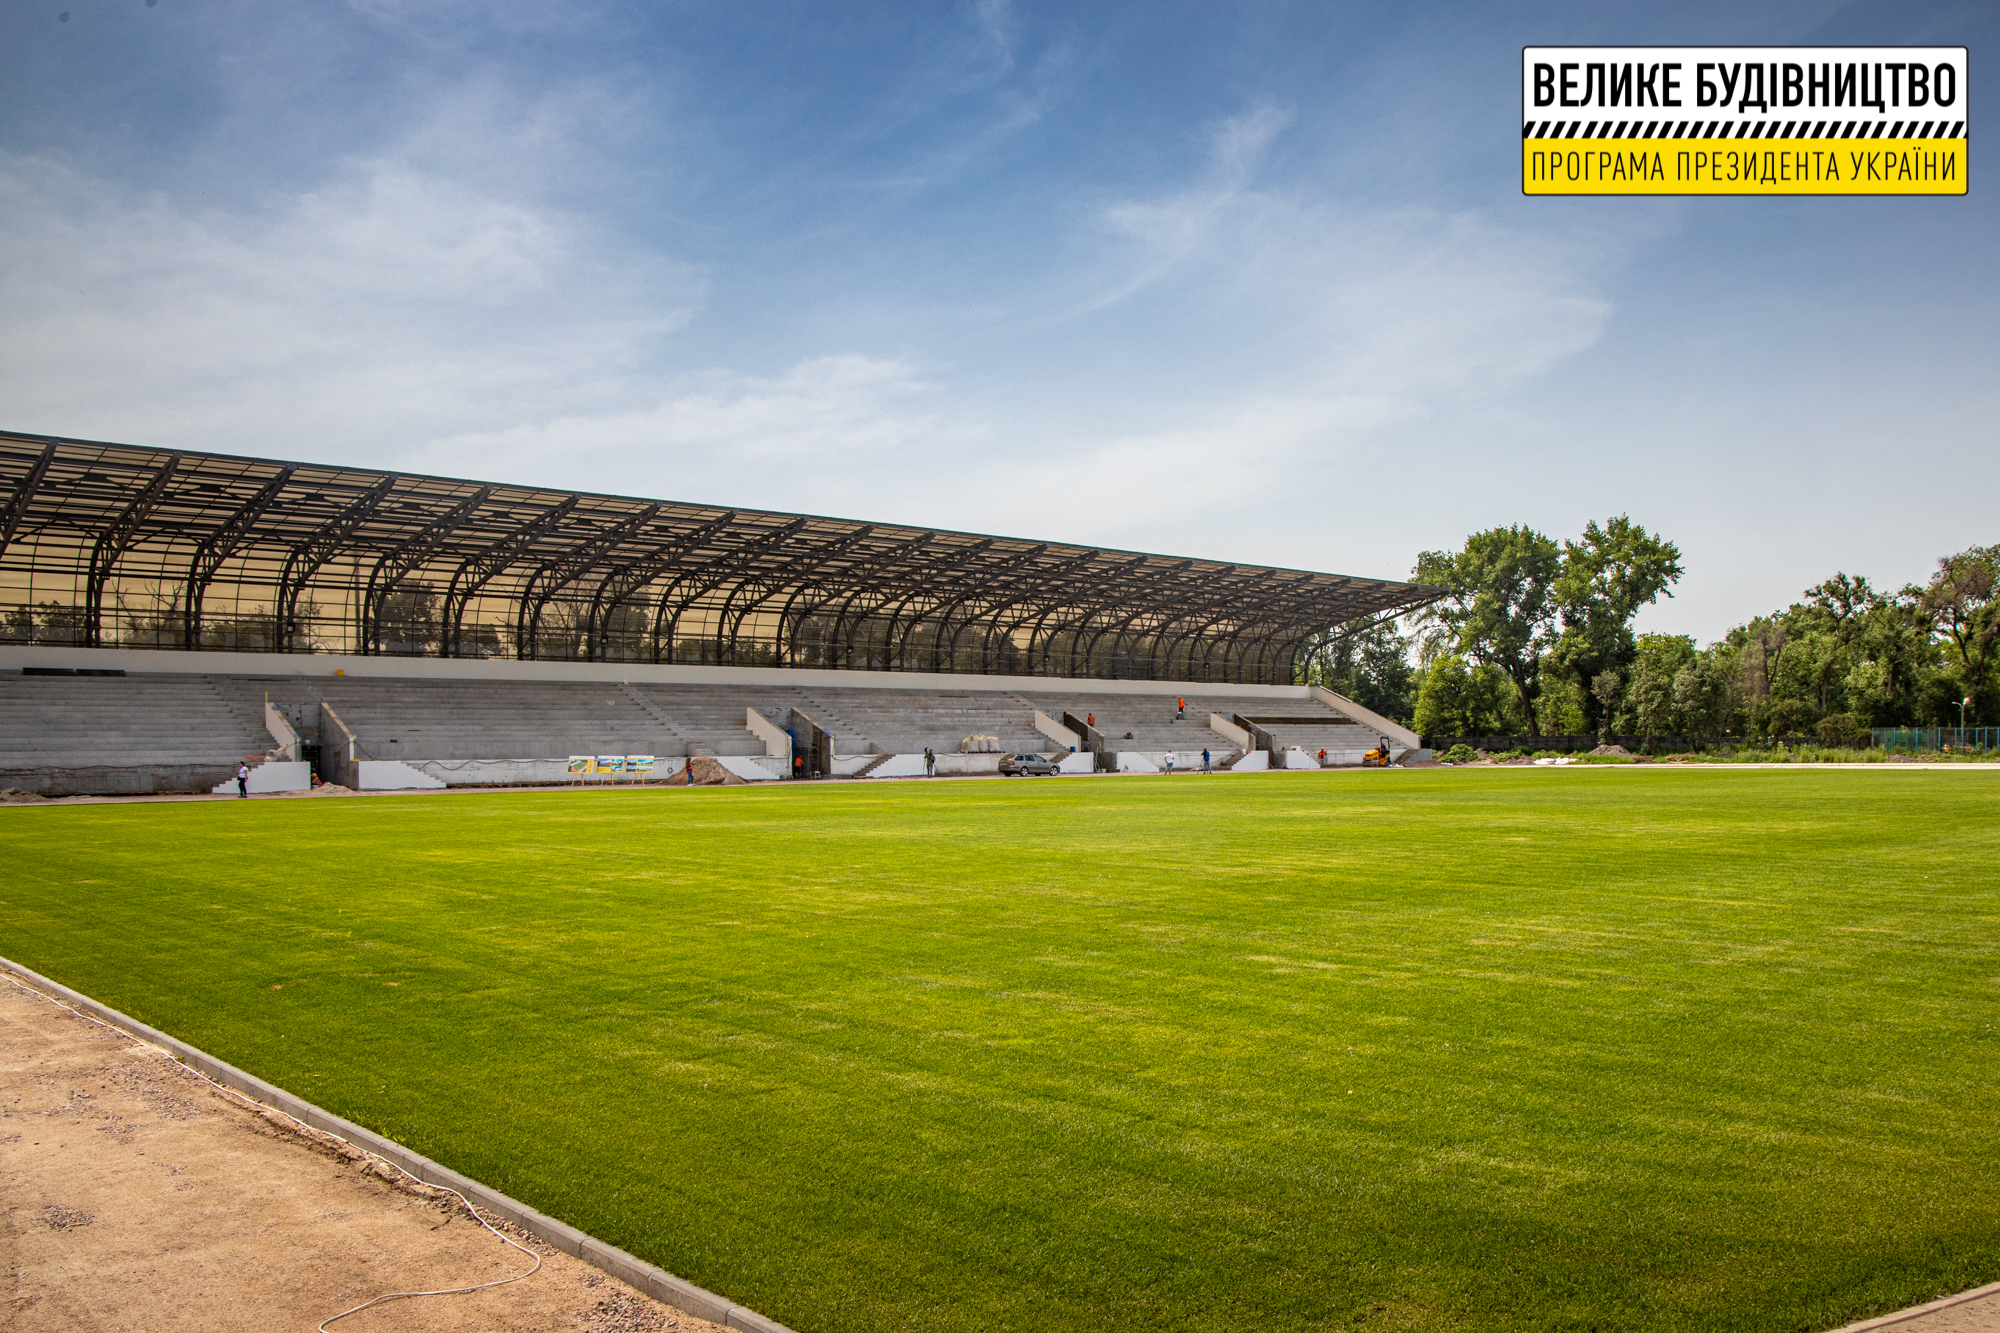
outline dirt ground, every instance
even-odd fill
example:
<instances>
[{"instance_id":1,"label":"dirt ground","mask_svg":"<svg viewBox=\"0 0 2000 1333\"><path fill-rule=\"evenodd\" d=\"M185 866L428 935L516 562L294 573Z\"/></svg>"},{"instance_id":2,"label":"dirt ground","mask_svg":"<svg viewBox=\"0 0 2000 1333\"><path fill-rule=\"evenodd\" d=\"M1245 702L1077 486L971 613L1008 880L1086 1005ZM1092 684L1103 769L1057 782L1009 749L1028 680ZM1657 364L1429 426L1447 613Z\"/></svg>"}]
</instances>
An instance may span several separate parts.
<instances>
[{"instance_id":1,"label":"dirt ground","mask_svg":"<svg viewBox=\"0 0 2000 1333\"><path fill-rule=\"evenodd\" d=\"M26 992L0 975L0 1324L15 1333L183 1330L310 1333L323 1319L382 1292L468 1285L526 1270L533 1261L475 1224L455 1199L420 1187L330 1138L244 1106L160 1053ZM341 1320L328 1333L387 1333L414 1330L721 1333L719 1326L672 1311L587 1265L514 1233L543 1258L540 1271L526 1280L476 1293L389 1302Z\"/></svg>"}]
</instances>

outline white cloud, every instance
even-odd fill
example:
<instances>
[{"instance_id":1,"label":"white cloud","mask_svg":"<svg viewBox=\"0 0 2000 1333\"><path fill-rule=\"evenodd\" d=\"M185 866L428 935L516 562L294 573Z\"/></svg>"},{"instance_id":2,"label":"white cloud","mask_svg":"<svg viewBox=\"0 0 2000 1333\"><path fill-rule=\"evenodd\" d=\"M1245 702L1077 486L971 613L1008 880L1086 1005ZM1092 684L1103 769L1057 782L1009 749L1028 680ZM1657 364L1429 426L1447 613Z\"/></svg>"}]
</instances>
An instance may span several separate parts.
<instances>
[{"instance_id":1,"label":"white cloud","mask_svg":"<svg viewBox=\"0 0 2000 1333\"><path fill-rule=\"evenodd\" d=\"M694 270L641 254L619 253L583 220L474 187L393 157L345 164L319 188L237 211L189 208L160 195L136 196L49 159L0 154L0 309L0 406L12 428L251 452L369 458L483 422L493 426L598 398L634 374L635 354L686 320L700 287Z\"/></svg>"},{"instance_id":2,"label":"white cloud","mask_svg":"<svg viewBox=\"0 0 2000 1333\"><path fill-rule=\"evenodd\" d=\"M49 159L0 155L0 409L9 428L236 452L404 467L492 479L944 525L1308 564L1341 554L1302 548L1287 520L1396 496L1409 485L1406 453L1432 415L1453 404L1509 404L1512 391L1597 339L1609 313L1598 286L1609 252L1586 237L1516 232L1482 212L1372 209L1259 185L1260 170L1290 115L1268 104L1216 125L1187 185L1110 203L1090 226L1107 248L1030 296L1002 354L1040 343L1059 373L997 380L980 403L948 335L922 353L837 345L798 349L774 372L694 360L674 334L701 314L703 274L500 184L491 163L517 149L523 178L544 170L589 113L564 105L489 116L490 87L444 100L394 148L336 165L317 188L230 211L134 194ZM479 123L511 125L479 141Z\"/></svg>"},{"instance_id":3,"label":"white cloud","mask_svg":"<svg viewBox=\"0 0 2000 1333\"><path fill-rule=\"evenodd\" d=\"M1241 199L1272 140L1292 122L1291 113L1264 103L1243 114L1225 120L1211 132L1206 172L1187 188L1159 200L1122 201L1103 210L1102 221L1108 231L1125 240L1131 272L1086 302L1085 310L1097 310L1122 301L1150 285L1214 240L1231 207Z\"/></svg>"},{"instance_id":4,"label":"white cloud","mask_svg":"<svg viewBox=\"0 0 2000 1333\"><path fill-rule=\"evenodd\" d=\"M682 377L651 403L622 410L565 415L543 423L454 436L408 455L405 464L422 469L769 508L799 508L864 517L882 517L885 504L906 502L940 463L948 471L980 432L949 424L936 408L934 390L907 360L845 354L808 359L779 376L761 377L718 371Z\"/></svg>"},{"instance_id":5,"label":"white cloud","mask_svg":"<svg viewBox=\"0 0 2000 1333\"><path fill-rule=\"evenodd\" d=\"M1610 242L1582 227L1523 230L1486 211L1377 206L1329 199L1321 192L1260 186L1261 164L1289 119L1281 110L1266 106L1218 125L1194 182L1154 197L1117 201L1099 215L1111 242L1077 286L1090 294L1073 320L1144 365L1160 392L1156 403L1132 400L1134 428L1056 441L1037 464L1050 485L1064 493L1118 498L1102 508L1097 539L1160 546L1176 531L1179 549L1227 549L1251 558L1313 560L1313 516L1397 506L1412 487L1411 457L1440 454L1432 422L1444 415L1513 413L1524 386L1598 342L1612 314L1603 281L1636 243L1629 235Z\"/></svg>"}]
</instances>

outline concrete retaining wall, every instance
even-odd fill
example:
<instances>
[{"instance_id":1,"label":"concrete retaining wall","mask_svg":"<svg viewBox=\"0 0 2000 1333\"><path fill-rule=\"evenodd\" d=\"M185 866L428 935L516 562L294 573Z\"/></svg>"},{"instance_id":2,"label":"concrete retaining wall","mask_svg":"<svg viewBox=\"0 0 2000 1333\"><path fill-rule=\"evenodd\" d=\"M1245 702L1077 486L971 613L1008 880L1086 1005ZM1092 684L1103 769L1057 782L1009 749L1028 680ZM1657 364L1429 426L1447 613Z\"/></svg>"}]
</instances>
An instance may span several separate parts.
<instances>
[{"instance_id":1,"label":"concrete retaining wall","mask_svg":"<svg viewBox=\"0 0 2000 1333\"><path fill-rule=\"evenodd\" d=\"M981 753L937 752L935 772L937 776L971 776L996 774L1001 760L1006 756L1002 752ZM895 755L867 775L868 779L918 777L925 776L924 755L920 752Z\"/></svg>"},{"instance_id":2,"label":"concrete retaining wall","mask_svg":"<svg viewBox=\"0 0 2000 1333\"><path fill-rule=\"evenodd\" d=\"M43 796L158 794L172 792L207 792L226 780L232 788L236 764L146 765L123 767L99 766L68 768L50 767L0 770L0 788L14 787Z\"/></svg>"},{"instance_id":3,"label":"concrete retaining wall","mask_svg":"<svg viewBox=\"0 0 2000 1333\"><path fill-rule=\"evenodd\" d=\"M568 772L567 758L559 759L412 760L402 761L409 767L452 786L509 785L535 785L580 782L584 785L614 786L637 785L646 780L637 776L626 777L589 775L579 779ZM687 762L686 758L662 756L656 759L650 781L659 782L683 771Z\"/></svg>"}]
</instances>

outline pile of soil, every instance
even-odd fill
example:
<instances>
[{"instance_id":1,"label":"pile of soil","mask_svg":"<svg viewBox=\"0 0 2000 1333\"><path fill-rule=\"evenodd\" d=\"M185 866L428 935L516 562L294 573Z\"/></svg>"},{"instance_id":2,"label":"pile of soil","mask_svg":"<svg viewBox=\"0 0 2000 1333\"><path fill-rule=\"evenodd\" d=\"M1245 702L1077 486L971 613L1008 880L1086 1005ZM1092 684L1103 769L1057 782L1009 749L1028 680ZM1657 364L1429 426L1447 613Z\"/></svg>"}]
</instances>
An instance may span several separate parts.
<instances>
[{"instance_id":1,"label":"pile of soil","mask_svg":"<svg viewBox=\"0 0 2000 1333\"><path fill-rule=\"evenodd\" d=\"M1600 745L1600 746L1589 752L1592 756L1602 757L1604 756L1633 758L1632 753L1620 745L1614 744Z\"/></svg>"},{"instance_id":2,"label":"pile of soil","mask_svg":"<svg viewBox=\"0 0 2000 1333\"><path fill-rule=\"evenodd\" d=\"M746 780L731 772L714 757L698 756L690 759L689 764L693 771L693 785L706 786L746 785Z\"/></svg>"},{"instance_id":3,"label":"pile of soil","mask_svg":"<svg viewBox=\"0 0 2000 1333\"><path fill-rule=\"evenodd\" d=\"M0 804L39 803L45 798L15 787L10 787L0 791Z\"/></svg>"}]
</instances>

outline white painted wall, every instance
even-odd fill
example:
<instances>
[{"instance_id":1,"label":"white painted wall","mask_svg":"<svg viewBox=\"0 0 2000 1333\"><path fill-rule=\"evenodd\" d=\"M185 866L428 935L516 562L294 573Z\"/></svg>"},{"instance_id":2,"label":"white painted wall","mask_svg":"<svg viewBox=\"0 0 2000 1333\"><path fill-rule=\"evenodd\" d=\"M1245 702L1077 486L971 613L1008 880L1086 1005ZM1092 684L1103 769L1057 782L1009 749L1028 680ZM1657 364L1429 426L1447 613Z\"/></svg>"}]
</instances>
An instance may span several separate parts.
<instances>
[{"instance_id":1,"label":"white painted wall","mask_svg":"<svg viewBox=\"0 0 2000 1333\"><path fill-rule=\"evenodd\" d=\"M746 708L746 726L766 747L766 756L780 759L789 767L792 755L791 737L786 731L752 708Z\"/></svg>"},{"instance_id":2,"label":"white painted wall","mask_svg":"<svg viewBox=\"0 0 2000 1333\"><path fill-rule=\"evenodd\" d=\"M580 778L567 772L567 758L548 759L402 760L413 769L451 785L500 785L520 783L539 783L580 782L599 785L638 785L647 780L637 776L589 775ZM656 758L650 781L659 783L683 771L686 762L685 758L662 756Z\"/></svg>"},{"instance_id":3,"label":"white painted wall","mask_svg":"<svg viewBox=\"0 0 2000 1333\"><path fill-rule=\"evenodd\" d=\"M311 785L311 766L305 762L267 761L250 769L247 786L250 793L255 794L309 790ZM213 794L236 795L236 780L232 777L211 789Z\"/></svg>"},{"instance_id":4,"label":"white painted wall","mask_svg":"<svg viewBox=\"0 0 2000 1333\"><path fill-rule=\"evenodd\" d=\"M1253 748L1252 738L1249 732L1222 715L1212 712L1209 717L1208 728L1227 739L1236 749L1248 752Z\"/></svg>"},{"instance_id":5,"label":"white painted wall","mask_svg":"<svg viewBox=\"0 0 2000 1333\"><path fill-rule=\"evenodd\" d=\"M264 706L264 723L268 731L290 761L297 762L301 752L299 748L300 738L286 717L274 706L267 701Z\"/></svg>"},{"instance_id":6,"label":"white painted wall","mask_svg":"<svg viewBox=\"0 0 2000 1333\"><path fill-rule=\"evenodd\" d=\"M442 790L447 784L400 761L372 760L360 760L355 763L359 790Z\"/></svg>"},{"instance_id":7,"label":"white painted wall","mask_svg":"<svg viewBox=\"0 0 2000 1333\"><path fill-rule=\"evenodd\" d=\"M1034 725L1038 732L1054 741L1062 752L1073 750L1080 752L1084 750L1084 738L1040 710L1034 712Z\"/></svg>"},{"instance_id":8,"label":"white painted wall","mask_svg":"<svg viewBox=\"0 0 2000 1333\"><path fill-rule=\"evenodd\" d=\"M784 775L782 767L774 767L768 761L779 756L754 757L718 756L715 761L729 772L747 781L758 782L780 780ZM781 765L789 760L780 759Z\"/></svg>"},{"instance_id":9,"label":"white painted wall","mask_svg":"<svg viewBox=\"0 0 2000 1333\"><path fill-rule=\"evenodd\" d=\"M880 766L870 772L867 778L895 778L920 777L924 775L923 754L895 754Z\"/></svg>"}]
</instances>

